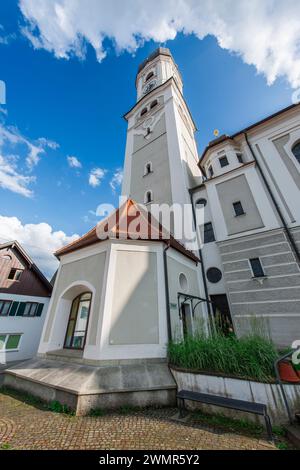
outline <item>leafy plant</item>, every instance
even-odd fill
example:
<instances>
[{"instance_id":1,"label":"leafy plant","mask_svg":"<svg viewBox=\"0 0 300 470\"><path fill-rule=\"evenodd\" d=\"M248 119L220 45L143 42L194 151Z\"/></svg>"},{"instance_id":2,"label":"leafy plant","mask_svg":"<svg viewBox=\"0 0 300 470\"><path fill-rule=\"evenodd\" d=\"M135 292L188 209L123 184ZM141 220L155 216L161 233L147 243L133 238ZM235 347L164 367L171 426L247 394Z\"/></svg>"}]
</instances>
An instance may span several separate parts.
<instances>
[{"instance_id":1,"label":"leafy plant","mask_svg":"<svg viewBox=\"0 0 300 470\"><path fill-rule=\"evenodd\" d=\"M69 414L71 415L75 413L66 405L64 405L57 401L51 401L48 406L48 409L54 412L59 413Z\"/></svg>"},{"instance_id":2,"label":"leafy plant","mask_svg":"<svg viewBox=\"0 0 300 470\"><path fill-rule=\"evenodd\" d=\"M277 449L282 450L287 450L288 448L288 444L285 442L281 442L283 441L276 443L276 445Z\"/></svg>"},{"instance_id":3,"label":"leafy plant","mask_svg":"<svg viewBox=\"0 0 300 470\"><path fill-rule=\"evenodd\" d=\"M0 446L0 450L11 450L12 448L12 446L8 443L2 443Z\"/></svg>"}]
</instances>

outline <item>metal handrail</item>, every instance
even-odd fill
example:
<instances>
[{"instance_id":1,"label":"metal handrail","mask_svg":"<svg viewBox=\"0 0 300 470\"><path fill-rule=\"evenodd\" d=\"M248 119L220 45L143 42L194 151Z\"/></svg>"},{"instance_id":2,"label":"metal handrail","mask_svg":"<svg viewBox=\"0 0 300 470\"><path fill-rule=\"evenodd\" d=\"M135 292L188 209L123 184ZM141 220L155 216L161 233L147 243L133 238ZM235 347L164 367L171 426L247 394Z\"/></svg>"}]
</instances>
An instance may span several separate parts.
<instances>
[{"instance_id":1,"label":"metal handrail","mask_svg":"<svg viewBox=\"0 0 300 470\"><path fill-rule=\"evenodd\" d=\"M294 420L295 421L292 415L290 408L284 388L283 383L280 377L278 366L280 362L289 357L295 353L300 352L300 348L296 349L293 349L287 353L280 357L276 359L274 363L274 367L276 378L276 382L279 386L281 391L284 402L286 408L290 423L293 424Z\"/></svg>"}]
</instances>

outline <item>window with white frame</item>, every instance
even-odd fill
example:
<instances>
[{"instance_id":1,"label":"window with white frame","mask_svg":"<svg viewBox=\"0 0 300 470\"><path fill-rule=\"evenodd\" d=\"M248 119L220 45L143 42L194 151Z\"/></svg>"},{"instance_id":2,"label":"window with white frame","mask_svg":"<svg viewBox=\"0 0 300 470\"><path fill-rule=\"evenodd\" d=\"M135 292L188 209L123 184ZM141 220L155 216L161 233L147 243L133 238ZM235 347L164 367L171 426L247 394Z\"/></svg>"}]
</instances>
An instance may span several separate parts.
<instances>
[{"instance_id":1,"label":"window with white frame","mask_svg":"<svg viewBox=\"0 0 300 470\"><path fill-rule=\"evenodd\" d=\"M144 176L145 176L152 173L153 171L152 162L147 162L144 168Z\"/></svg>"},{"instance_id":2,"label":"window with white frame","mask_svg":"<svg viewBox=\"0 0 300 470\"><path fill-rule=\"evenodd\" d=\"M18 334L12 333L14 334L7 334L9 333L3 334L1 332L0 337L0 352L7 351L16 351L18 350L22 334Z\"/></svg>"},{"instance_id":3,"label":"window with white frame","mask_svg":"<svg viewBox=\"0 0 300 470\"><path fill-rule=\"evenodd\" d=\"M233 207L234 211L236 217L243 215L245 215L245 212L242 205L241 201L237 201L233 203Z\"/></svg>"},{"instance_id":4,"label":"window with white frame","mask_svg":"<svg viewBox=\"0 0 300 470\"><path fill-rule=\"evenodd\" d=\"M23 272L23 270L22 269L12 268L8 276L8 280L10 280L19 281L21 276Z\"/></svg>"},{"instance_id":5,"label":"window with white frame","mask_svg":"<svg viewBox=\"0 0 300 470\"><path fill-rule=\"evenodd\" d=\"M154 72L152 71L148 73L146 77L145 82L147 82L154 77Z\"/></svg>"},{"instance_id":6,"label":"window with white frame","mask_svg":"<svg viewBox=\"0 0 300 470\"><path fill-rule=\"evenodd\" d=\"M253 275L253 277L258 278L265 277L264 269L263 268L260 258L253 258L249 260L249 261Z\"/></svg>"},{"instance_id":7,"label":"window with white frame","mask_svg":"<svg viewBox=\"0 0 300 470\"><path fill-rule=\"evenodd\" d=\"M158 105L158 100L154 100L150 105L150 109L152 109Z\"/></svg>"},{"instance_id":8,"label":"window with white frame","mask_svg":"<svg viewBox=\"0 0 300 470\"><path fill-rule=\"evenodd\" d=\"M144 202L146 204L148 204L152 202L153 200L153 195L151 190L149 190L145 193Z\"/></svg>"},{"instance_id":9,"label":"window with white frame","mask_svg":"<svg viewBox=\"0 0 300 470\"><path fill-rule=\"evenodd\" d=\"M0 300L0 316L8 316L12 303L12 301L2 300Z\"/></svg>"},{"instance_id":10,"label":"window with white frame","mask_svg":"<svg viewBox=\"0 0 300 470\"><path fill-rule=\"evenodd\" d=\"M214 175L214 171L212 166L211 164L208 168L208 173L210 178L212 178Z\"/></svg>"},{"instance_id":11,"label":"window with white frame","mask_svg":"<svg viewBox=\"0 0 300 470\"><path fill-rule=\"evenodd\" d=\"M222 168L229 165L228 159L226 155L224 155L219 158L219 162L221 167Z\"/></svg>"},{"instance_id":12,"label":"window with white frame","mask_svg":"<svg viewBox=\"0 0 300 470\"><path fill-rule=\"evenodd\" d=\"M38 303L28 302L27 302L25 306L25 308L23 314L24 317L28 316L29 317L34 317L36 314L37 309L39 304Z\"/></svg>"},{"instance_id":13,"label":"window with white frame","mask_svg":"<svg viewBox=\"0 0 300 470\"><path fill-rule=\"evenodd\" d=\"M35 302L26 302L0 299L0 316L21 317L41 317L42 315L44 304Z\"/></svg>"},{"instance_id":14,"label":"window with white frame","mask_svg":"<svg viewBox=\"0 0 300 470\"><path fill-rule=\"evenodd\" d=\"M242 153L238 152L236 154L237 159L240 164L243 164L244 163L243 158L243 157Z\"/></svg>"}]
</instances>

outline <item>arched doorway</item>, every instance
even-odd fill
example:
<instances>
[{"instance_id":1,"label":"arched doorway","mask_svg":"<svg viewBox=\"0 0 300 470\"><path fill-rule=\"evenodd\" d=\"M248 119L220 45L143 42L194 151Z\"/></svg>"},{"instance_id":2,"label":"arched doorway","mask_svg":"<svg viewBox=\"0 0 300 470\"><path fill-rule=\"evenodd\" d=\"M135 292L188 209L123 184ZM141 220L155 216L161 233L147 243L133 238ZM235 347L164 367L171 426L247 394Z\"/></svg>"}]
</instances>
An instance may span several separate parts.
<instances>
[{"instance_id":1,"label":"arched doorway","mask_svg":"<svg viewBox=\"0 0 300 470\"><path fill-rule=\"evenodd\" d=\"M92 297L92 292L84 292L79 295L73 300L69 317L65 338L64 344L64 348L69 349L83 350L85 345L87 331Z\"/></svg>"}]
</instances>

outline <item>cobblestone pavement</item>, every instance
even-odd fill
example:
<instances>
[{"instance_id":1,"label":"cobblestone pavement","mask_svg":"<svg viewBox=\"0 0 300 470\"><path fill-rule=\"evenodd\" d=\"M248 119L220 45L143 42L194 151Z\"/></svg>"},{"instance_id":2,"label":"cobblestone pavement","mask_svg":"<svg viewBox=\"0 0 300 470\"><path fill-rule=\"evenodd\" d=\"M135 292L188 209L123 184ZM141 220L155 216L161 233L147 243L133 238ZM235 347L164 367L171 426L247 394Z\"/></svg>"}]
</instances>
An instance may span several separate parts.
<instances>
[{"instance_id":1,"label":"cobblestone pavement","mask_svg":"<svg viewBox=\"0 0 300 470\"><path fill-rule=\"evenodd\" d=\"M116 449L179 449L183 450L220 449L262 449L270 450L270 444L252 437L232 433L203 425L194 419L186 425L170 419L177 411L169 408L138 411L125 414L115 412L108 413L98 417L78 417L52 412L41 406L32 405L25 403L11 395L0 394L0 448L25 449L99 449L109 450Z\"/></svg>"}]
</instances>

